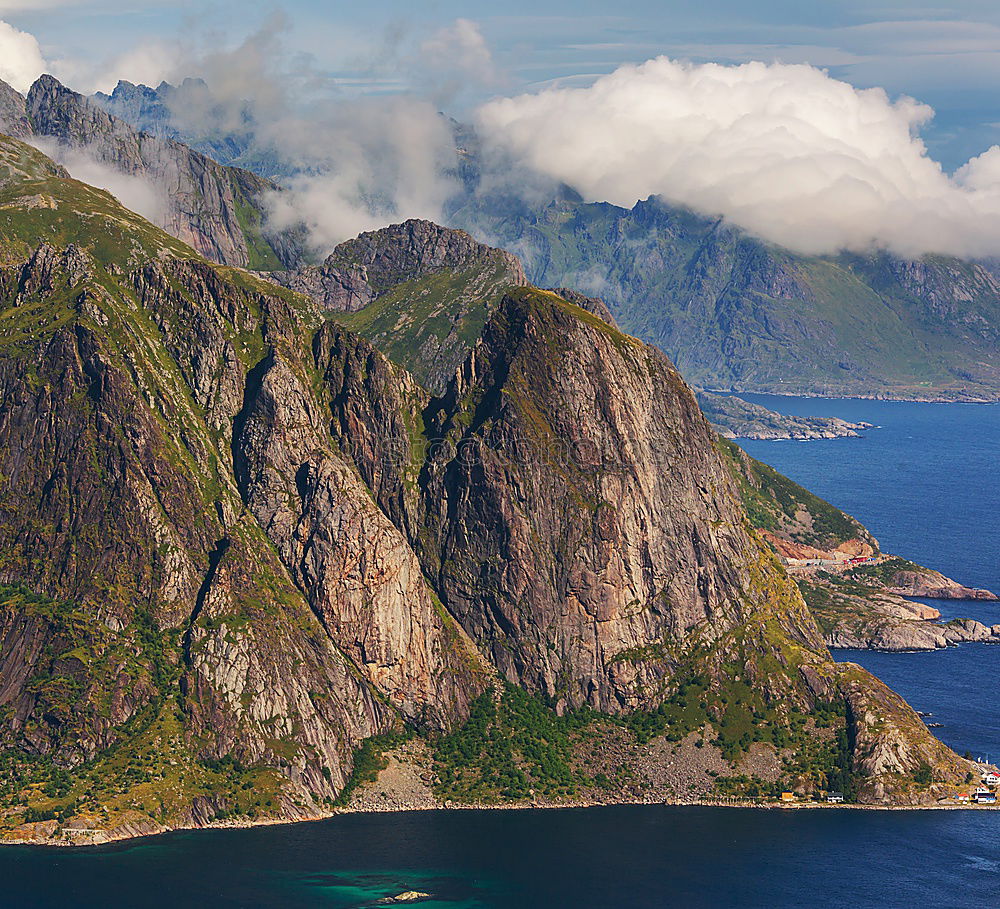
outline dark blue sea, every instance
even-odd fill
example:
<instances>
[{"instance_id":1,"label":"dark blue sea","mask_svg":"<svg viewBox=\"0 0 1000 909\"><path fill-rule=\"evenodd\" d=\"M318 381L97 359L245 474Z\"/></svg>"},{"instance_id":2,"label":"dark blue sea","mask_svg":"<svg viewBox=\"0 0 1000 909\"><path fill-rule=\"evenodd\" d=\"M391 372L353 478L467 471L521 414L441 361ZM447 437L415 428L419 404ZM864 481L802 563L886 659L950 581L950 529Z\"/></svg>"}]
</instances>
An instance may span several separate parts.
<instances>
[{"instance_id":1,"label":"dark blue sea","mask_svg":"<svg viewBox=\"0 0 1000 909\"><path fill-rule=\"evenodd\" d=\"M751 394L748 399L785 413L836 417L877 424L861 438L806 442L742 442L744 449L862 521L879 540L883 549L936 569L966 585L1000 591L1000 406L804 399ZM834 656L861 663L906 697L916 709L934 714L932 721L944 724L934 732L956 750L1000 760L1000 697L1000 645L968 645L930 653L903 654L839 651ZM1000 603L924 600L940 609L943 618L971 617L990 625L1000 623Z\"/></svg>"},{"instance_id":2,"label":"dark blue sea","mask_svg":"<svg viewBox=\"0 0 1000 909\"><path fill-rule=\"evenodd\" d=\"M316 823L247 830L185 832L127 844L80 850L0 848L0 907L364 907L409 888L435 894L425 907L516 909L643 907L800 909L804 907L969 907L1000 906L1000 814L981 812L784 811L640 806L556 811L438 812L380 816L346 816ZM885 549L929 565L967 584L1000 590L998 515L1000 511L1000 407L753 398L785 412L834 415L880 425L863 438L803 443L746 443L747 450L858 517L877 534ZM930 654L836 653L867 666L944 726L937 731L952 747L1000 758L1000 732L996 719L1000 647L970 645ZM944 603L941 611L1000 623L998 603Z\"/></svg>"}]
</instances>

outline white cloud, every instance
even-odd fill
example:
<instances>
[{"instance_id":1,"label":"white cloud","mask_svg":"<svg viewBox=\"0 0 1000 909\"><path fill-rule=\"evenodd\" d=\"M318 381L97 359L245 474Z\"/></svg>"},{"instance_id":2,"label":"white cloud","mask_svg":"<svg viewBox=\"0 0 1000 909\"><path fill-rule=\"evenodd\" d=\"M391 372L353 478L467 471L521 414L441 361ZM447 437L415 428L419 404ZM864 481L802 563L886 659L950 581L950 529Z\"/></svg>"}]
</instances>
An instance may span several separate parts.
<instances>
[{"instance_id":1,"label":"white cloud","mask_svg":"<svg viewBox=\"0 0 1000 909\"><path fill-rule=\"evenodd\" d=\"M454 23L435 32L420 43L418 53L409 63L417 83L440 104L450 104L464 95L498 87L503 81L491 50L478 25L470 19L458 18Z\"/></svg>"},{"instance_id":2,"label":"white cloud","mask_svg":"<svg viewBox=\"0 0 1000 909\"><path fill-rule=\"evenodd\" d=\"M34 36L19 30L4 21L0 20L0 78L20 92L25 92L36 78L46 71L47 64L42 54L38 43Z\"/></svg>"},{"instance_id":3,"label":"white cloud","mask_svg":"<svg viewBox=\"0 0 1000 909\"><path fill-rule=\"evenodd\" d=\"M380 95L353 94L341 89L341 80L317 71L312 60L287 52L284 42L288 21L279 13L234 48L218 48L183 55L170 79L176 82L184 76L199 76L208 87L193 84L176 93L170 104L172 123L188 135L204 135L216 130L250 131L253 143L247 154L272 163L275 173L296 175L284 180L289 190L270 199L272 227L280 228L304 224L316 249L323 253L356 233L410 217L441 220L444 202L456 189L451 175L457 163L452 131L434 104L424 98L397 92ZM475 46L475 38L463 27L459 43ZM482 66L482 58L472 50L468 66Z\"/></svg>"},{"instance_id":4,"label":"white cloud","mask_svg":"<svg viewBox=\"0 0 1000 909\"><path fill-rule=\"evenodd\" d=\"M282 158L297 165L303 172L288 182L288 191L272 198L271 225L280 228L304 223L318 252L328 252L334 245L361 232L412 217L441 221L444 203L457 188L449 174L455 168L456 156L452 132L431 103L407 96L379 97L314 105L304 112L290 111L284 116L261 126L257 141L275 148Z\"/></svg>"},{"instance_id":5,"label":"white cloud","mask_svg":"<svg viewBox=\"0 0 1000 909\"><path fill-rule=\"evenodd\" d=\"M551 88L538 93L489 102L479 110L480 127L486 138L538 172L568 184L589 199L628 206L653 194L711 215L719 215L764 238L802 252L823 253L882 245L904 255L938 252L962 255L1000 254L1000 148L989 151L952 180L928 154L918 132L934 112L909 97L892 102L882 89L859 90L811 66L753 63L738 66L692 65L658 57L639 66L625 65L587 88Z\"/></svg>"}]
</instances>

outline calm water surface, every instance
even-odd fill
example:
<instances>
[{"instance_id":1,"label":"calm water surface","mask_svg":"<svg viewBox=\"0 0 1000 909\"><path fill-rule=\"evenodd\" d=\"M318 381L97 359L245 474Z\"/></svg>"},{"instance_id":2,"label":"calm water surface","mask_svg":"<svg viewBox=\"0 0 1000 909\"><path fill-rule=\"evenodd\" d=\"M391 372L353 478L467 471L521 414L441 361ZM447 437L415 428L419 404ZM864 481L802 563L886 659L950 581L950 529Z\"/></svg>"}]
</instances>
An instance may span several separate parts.
<instances>
[{"instance_id":1,"label":"calm water surface","mask_svg":"<svg viewBox=\"0 0 1000 909\"><path fill-rule=\"evenodd\" d=\"M425 812L388 817L354 816L289 827L174 834L133 845L87 850L0 850L0 902L11 907L243 907L355 907L376 905L379 898L412 888L434 893L438 898L422 906L453 909L561 909L565 907L728 907L821 907L928 906L971 907L994 905L1000 860L994 815L954 812L780 811L642 806L557 811Z\"/></svg>"},{"instance_id":2,"label":"calm water surface","mask_svg":"<svg viewBox=\"0 0 1000 909\"><path fill-rule=\"evenodd\" d=\"M558 811L416 813L391 816L346 816L314 824L174 834L130 844L82 850L0 849L0 907L363 907L410 888L435 894L424 906L540 909L626 907L769 907L969 907L1000 906L1000 814L976 812L780 811L640 806ZM881 425L863 439L802 443L746 443L746 449L864 521L888 550L921 561L965 583L1000 590L998 550L1000 407L755 398L785 412L834 415ZM945 726L936 732L953 747L1000 758L1000 733L996 721L1000 647L969 645L929 654L837 653L837 658L858 660ZM946 616L963 614L1000 623L997 604L941 604Z\"/></svg>"}]
</instances>

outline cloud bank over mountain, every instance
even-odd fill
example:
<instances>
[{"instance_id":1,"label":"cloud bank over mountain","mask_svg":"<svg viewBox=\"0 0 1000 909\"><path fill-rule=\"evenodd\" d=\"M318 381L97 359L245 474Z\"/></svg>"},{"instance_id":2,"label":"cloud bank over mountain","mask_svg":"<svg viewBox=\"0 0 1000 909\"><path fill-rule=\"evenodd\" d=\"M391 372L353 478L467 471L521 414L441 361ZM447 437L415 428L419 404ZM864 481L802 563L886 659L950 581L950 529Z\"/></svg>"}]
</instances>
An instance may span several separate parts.
<instances>
[{"instance_id":1,"label":"cloud bank over mountain","mask_svg":"<svg viewBox=\"0 0 1000 909\"><path fill-rule=\"evenodd\" d=\"M483 184L537 197L563 182L588 199L629 206L652 195L731 222L763 238L801 252L817 254L882 247L907 257L933 252L972 257L1000 256L1000 147L991 148L950 176L929 154L920 134L934 115L931 108L909 97L891 98L881 88L859 89L805 63L691 64L663 57L624 66L582 87L556 85L512 97L496 97L469 113L482 139ZM291 21L278 13L246 39L227 46L193 36L187 48L160 41L131 49L101 70L102 85L112 74L138 79L148 71L178 84L188 75L204 79L171 96L173 124L183 137L240 132L250 142L244 159L252 166L265 162L290 191L274 200L272 215L277 228L303 222L319 252L360 231L414 216L442 220L450 197L459 189L454 135L442 112L485 92L499 92L506 78L476 22L460 18L448 27L375 41L355 65L371 82L362 90L318 67L315 60L286 46ZM0 21L0 76L22 91L46 66L36 38ZM56 74L77 88L73 61L54 61Z\"/></svg>"},{"instance_id":2,"label":"cloud bank over mountain","mask_svg":"<svg viewBox=\"0 0 1000 909\"><path fill-rule=\"evenodd\" d=\"M516 160L569 185L589 199L627 206L653 194L708 214L716 214L768 240L807 254L883 246L903 255L936 252L975 256L1000 254L1000 148L992 149L950 178L928 154L918 132L934 111L908 97L893 101L880 89L859 90L811 66L753 63L737 66L693 65L658 57L638 66L624 66L586 88L555 88L488 103L479 110L479 126L488 142L505 148Z\"/></svg>"}]
</instances>

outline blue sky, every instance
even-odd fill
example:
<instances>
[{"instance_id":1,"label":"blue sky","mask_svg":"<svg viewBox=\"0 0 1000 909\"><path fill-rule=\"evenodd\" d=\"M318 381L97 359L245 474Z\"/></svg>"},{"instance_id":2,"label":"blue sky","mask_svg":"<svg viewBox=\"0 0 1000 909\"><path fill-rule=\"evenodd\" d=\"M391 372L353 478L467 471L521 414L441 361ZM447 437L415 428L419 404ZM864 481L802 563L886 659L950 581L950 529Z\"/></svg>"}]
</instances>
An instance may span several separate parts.
<instances>
[{"instance_id":1,"label":"blue sky","mask_svg":"<svg viewBox=\"0 0 1000 909\"><path fill-rule=\"evenodd\" d=\"M751 59L812 63L859 87L882 86L892 95L909 94L935 107L937 118L923 133L933 155L950 169L1000 140L1000 4L978 0L933 4L843 0L815 4L770 0L753 4L724 0L689 3L619 0L614 3L585 0L508 0L504 3L446 0L412 3L385 0L249 2L96 2L57 0L0 0L0 18L37 36L47 60L71 60L102 73L129 76L127 56L130 49L165 40L210 47L235 42L282 12L288 24L283 40L287 50L307 55L314 67L358 90L394 90L402 77L380 66L380 58L419 44L421 38L461 17L476 21L493 54L505 93L558 79L585 82L626 62L637 62L662 54L695 61L740 62Z\"/></svg>"}]
</instances>

